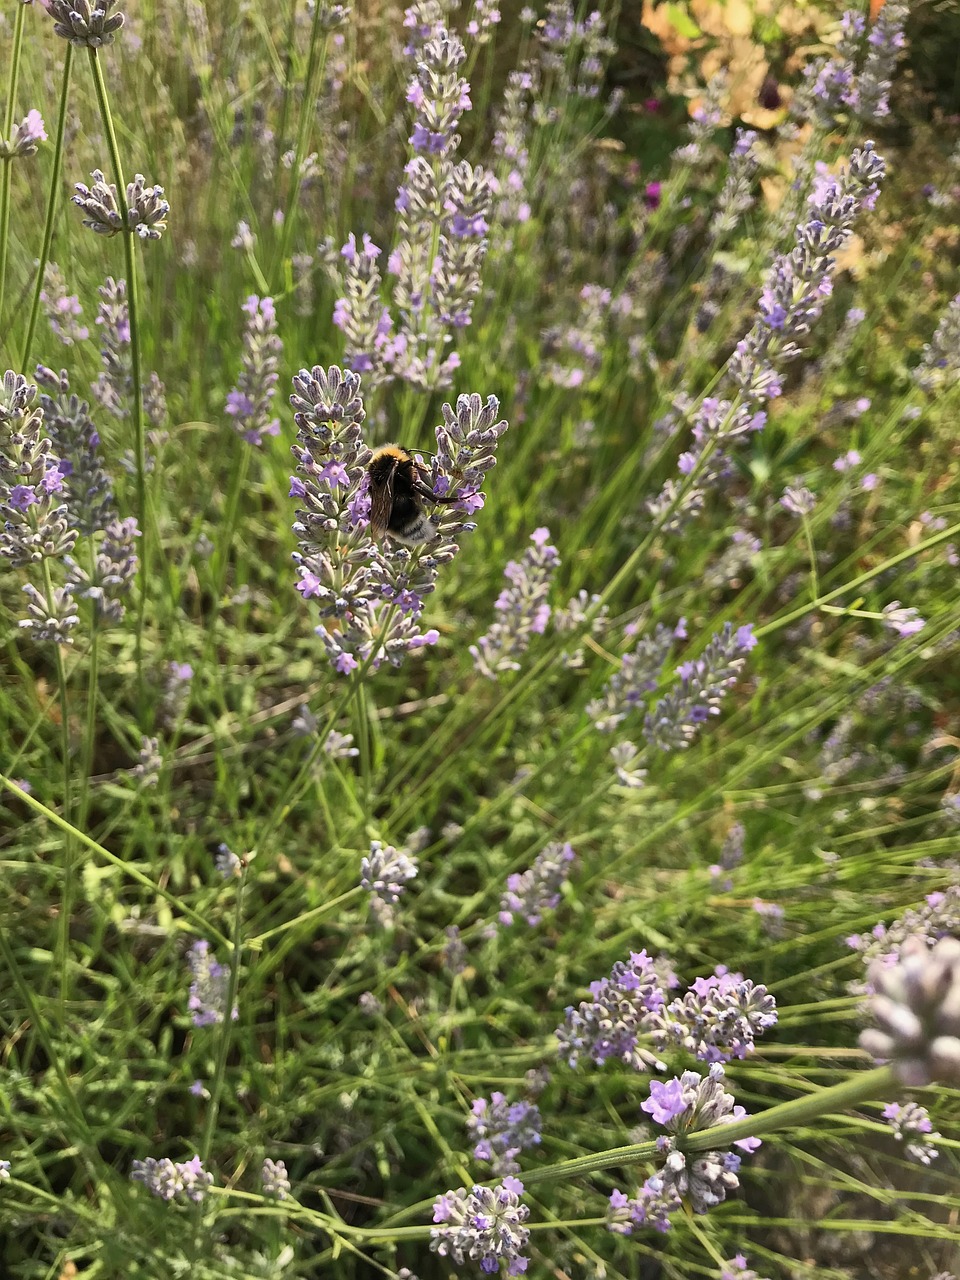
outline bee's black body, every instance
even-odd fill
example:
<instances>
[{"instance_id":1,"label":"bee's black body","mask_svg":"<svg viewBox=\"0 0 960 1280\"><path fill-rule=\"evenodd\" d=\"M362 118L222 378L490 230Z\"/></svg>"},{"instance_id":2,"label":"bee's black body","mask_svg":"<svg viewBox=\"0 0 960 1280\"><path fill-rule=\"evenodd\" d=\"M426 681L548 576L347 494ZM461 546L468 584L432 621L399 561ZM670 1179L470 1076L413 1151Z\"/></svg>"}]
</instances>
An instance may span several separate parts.
<instances>
[{"instance_id":1,"label":"bee's black body","mask_svg":"<svg viewBox=\"0 0 960 1280\"><path fill-rule=\"evenodd\" d=\"M423 501L438 503L455 501L455 498L438 497L432 494L414 457L399 445L386 445L377 449L367 465L371 503L371 524L376 537L388 533L397 541L410 545L418 545L433 540L437 535L437 529L429 520L423 508Z\"/></svg>"}]
</instances>

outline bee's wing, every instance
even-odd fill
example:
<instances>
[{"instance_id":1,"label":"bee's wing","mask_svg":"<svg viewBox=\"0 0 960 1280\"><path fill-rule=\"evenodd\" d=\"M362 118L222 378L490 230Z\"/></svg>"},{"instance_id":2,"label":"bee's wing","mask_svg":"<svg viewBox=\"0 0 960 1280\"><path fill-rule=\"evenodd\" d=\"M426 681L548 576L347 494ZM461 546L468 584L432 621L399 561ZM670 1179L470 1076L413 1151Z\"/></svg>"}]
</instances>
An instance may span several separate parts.
<instances>
[{"instance_id":1,"label":"bee's wing","mask_svg":"<svg viewBox=\"0 0 960 1280\"><path fill-rule=\"evenodd\" d=\"M375 538L379 539L385 534L388 528L393 506L393 491L396 466L394 466L383 484L370 486L370 524Z\"/></svg>"}]
</instances>

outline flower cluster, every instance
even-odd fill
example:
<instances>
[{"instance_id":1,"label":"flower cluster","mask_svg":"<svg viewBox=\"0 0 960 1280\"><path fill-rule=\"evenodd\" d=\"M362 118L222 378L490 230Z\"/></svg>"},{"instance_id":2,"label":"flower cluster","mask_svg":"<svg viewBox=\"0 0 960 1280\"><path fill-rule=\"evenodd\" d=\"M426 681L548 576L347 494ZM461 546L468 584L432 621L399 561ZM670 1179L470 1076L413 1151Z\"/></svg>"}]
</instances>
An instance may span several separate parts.
<instances>
[{"instance_id":1,"label":"flower cluster","mask_svg":"<svg viewBox=\"0 0 960 1280\"><path fill-rule=\"evenodd\" d=\"M159 1160L151 1157L133 1162L130 1176L132 1180L142 1182L152 1194L166 1201L174 1200L201 1203L205 1197L207 1189L213 1182L213 1175L204 1170L199 1156L194 1156L189 1162L175 1163L167 1157Z\"/></svg>"},{"instance_id":2,"label":"flower cluster","mask_svg":"<svg viewBox=\"0 0 960 1280\"><path fill-rule=\"evenodd\" d=\"M113 236L124 230L134 232L142 239L158 240L166 228L166 219L170 209L169 203L163 198L163 188L159 186L148 187L143 175L137 174L132 182L126 185L126 222L120 208L116 185L107 183L101 170L93 170L93 185L90 189L84 183L77 183L72 201L84 214L83 225L100 235Z\"/></svg>"},{"instance_id":3,"label":"flower cluster","mask_svg":"<svg viewBox=\"0 0 960 1280\"><path fill-rule=\"evenodd\" d=\"M610 1194L607 1221L607 1228L616 1234L631 1235L635 1229L650 1228L666 1233L670 1228L672 1214L682 1205L673 1180L668 1182L658 1174L647 1178L634 1197L628 1197L623 1191L616 1189Z\"/></svg>"},{"instance_id":4,"label":"flower cluster","mask_svg":"<svg viewBox=\"0 0 960 1280\"><path fill-rule=\"evenodd\" d=\"M953 1084L960 1083L960 940L954 937L942 937L931 949L923 937L909 938L901 947L898 962L891 966L879 961L872 966L869 979L875 991L869 1002L869 1010L877 1026L864 1031L860 1038L861 1046L876 1059L892 1061L898 1078L909 1087L921 1087L935 1080Z\"/></svg>"},{"instance_id":5,"label":"flower cluster","mask_svg":"<svg viewBox=\"0 0 960 1280\"><path fill-rule=\"evenodd\" d=\"M724 1263L724 1268L721 1274L720 1280L764 1280L757 1272L749 1268L746 1257L739 1253Z\"/></svg>"},{"instance_id":6,"label":"flower cluster","mask_svg":"<svg viewBox=\"0 0 960 1280\"><path fill-rule=\"evenodd\" d=\"M888 927L879 922L869 933L848 936L846 940L848 946L859 952L866 966L871 969L877 961L882 965L891 966L897 963L906 944L912 939L922 938L928 947L933 947L941 938L960 935L960 886L953 886L942 892L938 891L928 894L923 907L908 910Z\"/></svg>"},{"instance_id":7,"label":"flower cluster","mask_svg":"<svg viewBox=\"0 0 960 1280\"><path fill-rule=\"evenodd\" d=\"M94 551L93 564L86 568L69 555L64 558L68 569L67 584L75 597L93 600L97 617L107 623L117 623L123 618L125 611L124 599L131 591L139 563L135 548L137 539L141 536L137 521L133 516L123 520L115 519L105 526Z\"/></svg>"},{"instance_id":8,"label":"flower cluster","mask_svg":"<svg viewBox=\"0 0 960 1280\"><path fill-rule=\"evenodd\" d=\"M489 1101L482 1097L475 1099L467 1123L469 1134L476 1142L473 1152L475 1158L490 1163L493 1176L518 1173L520 1166L516 1159L522 1150L538 1145L541 1140L541 1116L536 1104L524 1100L509 1104L501 1092L493 1091Z\"/></svg>"},{"instance_id":9,"label":"flower cluster","mask_svg":"<svg viewBox=\"0 0 960 1280\"><path fill-rule=\"evenodd\" d=\"M599 10L592 11L582 20L577 20L573 0L549 0L542 24L538 24L537 35L540 46L540 62L544 72L554 77L556 97L561 98L572 94L593 99L598 96L607 62L616 49L616 45L606 34L606 24Z\"/></svg>"},{"instance_id":10,"label":"flower cluster","mask_svg":"<svg viewBox=\"0 0 960 1280\"><path fill-rule=\"evenodd\" d=\"M579 294L580 307L576 322L568 327L551 327L543 332L543 343L546 357L540 374L546 382L570 390L580 387L601 369L602 355L606 345L607 319L613 304L611 289L592 284L585 284Z\"/></svg>"},{"instance_id":11,"label":"flower cluster","mask_svg":"<svg viewBox=\"0 0 960 1280\"><path fill-rule=\"evenodd\" d=\"M188 961L193 977L190 988L188 1004L194 1026L199 1028L223 1023L227 1005L229 982L229 969L210 955L209 943L200 938L188 951ZM231 1013L232 1021L239 1017L238 1009L235 1005Z\"/></svg>"},{"instance_id":12,"label":"flower cluster","mask_svg":"<svg viewBox=\"0 0 960 1280\"><path fill-rule=\"evenodd\" d=\"M389 845L383 846L380 841L372 841L369 855L361 858L361 885L370 895L372 899L387 907L395 906L405 889L408 882L416 878L418 871L418 861L406 851Z\"/></svg>"},{"instance_id":13,"label":"flower cluster","mask_svg":"<svg viewBox=\"0 0 960 1280\"><path fill-rule=\"evenodd\" d=\"M746 1112L723 1087L724 1072L721 1064L714 1064L705 1078L692 1070L666 1082L651 1080L650 1096L640 1107L671 1136L658 1139L658 1149L666 1154L665 1162L658 1174L663 1183L663 1194L674 1192L678 1199L689 1197L694 1213L704 1213L724 1200L728 1192L738 1189L741 1155L729 1150L715 1150L689 1155L683 1151L684 1139L692 1133L746 1119ZM743 1152L751 1153L759 1147L761 1141L753 1136L732 1142Z\"/></svg>"},{"instance_id":14,"label":"flower cluster","mask_svg":"<svg viewBox=\"0 0 960 1280\"><path fill-rule=\"evenodd\" d=\"M642 633L633 648L622 656L620 669L604 685L601 696L588 704L587 711L599 732L611 733L629 714L643 703L645 695L656 689L663 667L675 640L687 638L685 618L681 618L673 628L657 623L652 634ZM627 634L634 635L639 628L632 626L627 628Z\"/></svg>"},{"instance_id":15,"label":"flower cluster","mask_svg":"<svg viewBox=\"0 0 960 1280\"><path fill-rule=\"evenodd\" d=\"M677 668L678 684L647 713L644 725L644 737L651 746L666 751L687 748L708 718L719 714L720 706L727 691L735 682L745 663L745 656L757 643L749 623L734 630L728 621L720 633L713 637L700 657L686 662Z\"/></svg>"},{"instance_id":16,"label":"flower cluster","mask_svg":"<svg viewBox=\"0 0 960 1280\"><path fill-rule=\"evenodd\" d=\"M467 34L474 37L477 45L487 44L492 38L492 28L498 25L501 20L501 14L496 0L474 0L472 12L465 29Z\"/></svg>"},{"instance_id":17,"label":"flower cluster","mask_svg":"<svg viewBox=\"0 0 960 1280\"><path fill-rule=\"evenodd\" d=\"M899 601L893 601L882 610L884 625L901 637L906 637L915 634L924 628L925 621L914 606L902 606Z\"/></svg>"},{"instance_id":18,"label":"flower cluster","mask_svg":"<svg viewBox=\"0 0 960 1280\"><path fill-rule=\"evenodd\" d=\"M278 419L270 417L270 409L278 378L277 367L283 345L276 332L276 315L272 298L250 295L241 308L248 317L244 329L241 370L236 387L227 395L226 412L233 420L234 427L247 443L257 447L262 444L264 435L277 436L281 427Z\"/></svg>"},{"instance_id":19,"label":"flower cluster","mask_svg":"<svg viewBox=\"0 0 960 1280\"><path fill-rule=\"evenodd\" d=\"M709 233L714 245L719 246L736 228L743 217L754 204L753 183L759 163L756 148L758 134L753 130L738 128L735 135L735 142L730 154L727 176L717 201L717 205L709 226Z\"/></svg>"},{"instance_id":20,"label":"flower cluster","mask_svg":"<svg viewBox=\"0 0 960 1280\"><path fill-rule=\"evenodd\" d=\"M888 1122L897 1141L904 1144L904 1154L908 1160L928 1166L939 1154L933 1143L942 1136L938 1133L934 1132L931 1119L925 1108L913 1102L902 1104L891 1102L883 1109L882 1116Z\"/></svg>"},{"instance_id":21,"label":"flower cluster","mask_svg":"<svg viewBox=\"0 0 960 1280\"><path fill-rule=\"evenodd\" d=\"M930 342L924 346L922 358L913 375L918 386L929 394L946 391L960 379L960 294L957 294L950 302Z\"/></svg>"},{"instance_id":22,"label":"flower cluster","mask_svg":"<svg viewBox=\"0 0 960 1280\"><path fill-rule=\"evenodd\" d=\"M495 179L498 198L496 208L498 221L503 224L527 222L531 215L530 167L529 144L532 104L539 86L539 75L535 63L524 63L519 70L509 72L504 90L503 104L492 141L492 149L498 160Z\"/></svg>"},{"instance_id":23,"label":"flower cluster","mask_svg":"<svg viewBox=\"0 0 960 1280\"><path fill-rule=\"evenodd\" d=\"M821 314L832 289L833 256L848 239L858 215L876 204L885 168L871 141L853 151L849 164L837 177L820 176L808 201L807 219L797 226L793 252L776 256L759 299L758 318L746 336L738 342L723 377L734 393L733 399L706 396L692 414L693 448L680 456L679 468L686 481L669 480L647 507L665 530L675 531L703 508L707 490L717 485L730 469L726 446L764 427L767 415L761 406L782 393L782 367L802 355L801 341Z\"/></svg>"},{"instance_id":24,"label":"flower cluster","mask_svg":"<svg viewBox=\"0 0 960 1280\"><path fill-rule=\"evenodd\" d=\"M276 1161L265 1157L261 1172L261 1184L264 1195L281 1200L288 1198L291 1190L291 1185L285 1164L282 1160Z\"/></svg>"},{"instance_id":25,"label":"flower cluster","mask_svg":"<svg viewBox=\"0 0 960 1280\"><path fill-rule=\"evenodd\" d=\"M70 346L89 338L89 329L77 320L82 314L82 308L77 295L68 295L65 280L62 272L56 263L48 262L44 272L44 286L40 294L40 301L48 320L51 331L64 345Z\"/></svg>"},{"instance_id":26,"label":"flower cluster","mask_svg":"<svg viewBox=\"0 0 960 1280\"><path fill-rule=\"evenodd\" d=\"M556 1032L563 1054L571 1067L576 1067L581 1057L586 1056L597 1066L611 1058L622 1060L639 1071L666 1069L652 1050L641 1043L641 1037L649 1037L652 1043L652 1031L658 1024L658 1016L667 999L665 992L679 984L676 976L656 963L645 951L630 954L629 962L615 962L608 978L590 984L591 999L580 1003L579 1007L567 1006L564 1024Z\"/></svg>"},{"instance_id":27,"label":"flower cluster","mask_svg":"<svg viewBox=\"0 0 960 1280\"><path fill-rule=\"evenodd\" d=\"M9 139L0 138L0 161L28 157L37 153L39 142L48 140L43 118L39 110L32 109L20 123L14 126L13 133Z\"/></svg>"},{"instance_id":28,"label":"flower cluster","mask_svg":"<svg viewBox=\"0 0 960 1280\"><path fill-rule=\"evenodd\" d=\"M591 984L591 1000L567 1008L565 1024L556 1032L570 1067L576 1067L581 1056L586 1055L598 1066L613 1056L641 1071L666 1069L656 1055L676 1046L711 1064L740 1059L753 1051L756 1038L778 1022L775 1001L766 988L721 967L708 977L695 979L683 997L671 998L670 992L678 986L678 979L670 969L642 952L632 954L628 963L616 962L608 979Z\"/></svg>"},{"instance_id":29,"label":"flower cluster","mask_svg":"<svg viewBox=\"0 0 960 1280\"><path fill-rule=\"evenodd\" d=\"M485 1273L497 1272L505 1262L508 1275L519 1275L526 1271L528 1259L522 1255L529 1238L529 1229L523 1225L529 1217L529 1208L520 1202L524 1184L512 1175L493 1188L475 1185L468 1191L464 1188L446 1192L435 1201L433 1221L440 1225L431 1229L430 1250L444 1257L449 1256L459 1267L468 1259L478 1262Z\"/></svg>"},{"instance_id":30,"label":"flower cluster","mask_svg":"<svg viewBox=\"0 0 960 1280\"><path fill-rule=\"evenodd\" d=\"M549 529L539 527L531 536L532 546L525 551L520 561L509 561L503 573L511 585L503 590L494 605L501 618L469 649L476 669L484 676L494 680L500 672L521 669L517 659L527 648L533 636L544 634L550 619L552 606L547 602L554 574L561 562L556 548L549 543Z\"/></svg>"},{"instance_id":31,"label":"flower cluster","mask_svg":"<svg viewBox=\"0 0 960 1280\"><path fill-rule=\"evenodd\" d=\"M368 465L371 454L362 441L361 425L364 415L359 376L333 366L327 371L317 366L294 377L293 404L299 439L293 450L300 474L292 477L290 494L302 502L294 525L301 547L294 557L301 577L296 587L306 599L317 599L323 619L337 619L337 630L321 625L317 631L336 670L346 675L368 660L374 668L386 660L398 666L405 652L437 642L439 632L418 630L425 596L433 591L440 566L454 558L458 550L457 537L476 526L467 517L484 503L480 489L486 472L495 464L495 448L507 422L496 420L499 406L495 397L459 396L455 411L448 403L442 406L443 423L436 428L437 453L429 470L422 469L424 488L449 500L441 515L430 518L436 538L412 548L392 541L376 542L371 535Z\"/></svg>"},{"instance_id":32,"label":"flower cluster","mask_svg":"<svg viewBox=\"0 0 960 1280\"><path fill-rule=\"evenodd\" d=\"M118 0L81 0L44 0L44 6L54 20L54 32L75 46L95 49L113 43L116 33L125 21L123 13L112 13Z\"/></svg>"},{"instance_id":33,"label":"flower cluster","mask_svg":"<svg viewBox=\"0 0 960 1280\"><path fill-rule=\"evenodd\" d=\"M544 911L554 909L560 901L560 888L566 879L569 867L576 857L571 844L549 843L537 856L532 866L522 873L511 874L508 878L506 892L502 895L499 916L500 924L507 926L512 924L516 915L521 915L531 927L539 923Z\"/></svg>"},{"instance_id":34,"label":"flower cluster","mask_svg":"<svg viewBox=\"0 0 960 1280\"><path fill-rule=\"evenodd\" d=\"M754 1049L756 1038L778 1022L775 999L766 988L721 967L708 977L696 979L683 997L678 997L662 1007L650 1026L658 1051L662 1052L672 1045L678 1046L709 1064L743 1058Z\"/></svg>"}]
</instances>

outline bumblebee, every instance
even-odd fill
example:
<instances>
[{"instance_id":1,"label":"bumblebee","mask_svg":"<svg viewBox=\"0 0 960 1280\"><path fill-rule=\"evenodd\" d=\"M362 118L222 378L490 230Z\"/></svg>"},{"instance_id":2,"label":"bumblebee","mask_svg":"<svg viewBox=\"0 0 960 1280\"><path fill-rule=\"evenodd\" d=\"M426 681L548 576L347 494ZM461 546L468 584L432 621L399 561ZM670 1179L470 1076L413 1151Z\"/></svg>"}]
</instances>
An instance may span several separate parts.
<instances>
[{"instance_id":1,"label":"bumblebee","mask_svg":"<svg viewBox=\"0 0 960 1280\"><path fill-rule=\"evenodd\" d=\"M398 444L387 444L376 449L367 465L370 501L370 522L375 537L380 538L386 533L398 542L413 546L434 540L439 534L425 512L423 503L444 504L459 501L458 496L437 496L429 488L422 470L412 455Z\"/></svg>"}]
</instances>

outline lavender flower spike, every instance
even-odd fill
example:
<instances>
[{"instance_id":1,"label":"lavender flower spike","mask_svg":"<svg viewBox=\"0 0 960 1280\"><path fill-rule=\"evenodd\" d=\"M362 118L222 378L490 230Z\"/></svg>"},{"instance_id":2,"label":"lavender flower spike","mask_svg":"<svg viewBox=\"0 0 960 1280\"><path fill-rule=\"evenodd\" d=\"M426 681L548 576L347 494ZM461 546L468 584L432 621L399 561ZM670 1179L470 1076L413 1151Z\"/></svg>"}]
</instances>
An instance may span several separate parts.
<instances>
[{"instance_id":1,"label":"lavender flower spike","mask_svg":"<svg viewBox=\"0 0 960 1280\"><path fill-rule=\"evenodd\" d=\"M553 576L561 562L556 548L549 544L549 529L539 528L531 536L532 546L525 551L519 563L511 560L503 572L511 586L503 590L495 603L501 619L469 649L476 669L484 676L494 680L500 672L521 669L516 659L525 651L534 635L543 634L550 620L551 608L547 600Z\"/></svg>"},{"instance_id":2,"label":"lavender flower spike","mask_svg":"<svg viewBox=\"0 0 960 1280\"><path fill-rule=\"evenodd\" d=\"M512 1175L493 1188L475 1185L469 1192L464 1188L446 1192L435 1201L433 1221L439 1225L431 1230L430 1250L444 1257L450 1256L459 1267L467 1259L479 1262L481 1270L487 1273L497 1272L504 1261L507 1265L507 1274L514 1276L526 1272L528 1259L523 1256L529 1237L529 1229L523 1225L529 1216L529 1208L520 1202L524 1184Z\"/></svg>"},{"instance_id":3,"label":"lavender flower spike","mask_svg":"<svg viewBox=\"0 0 960 1280\"><path fill-rule=\"evenodd\" d=\"M82 47L86 46L95 49L113 43L116 33L125 21L123 13L110 14L119 0L95 0L92 5L89 0L44 0L46 9L54 20L54 32L75 46Z\"/></svg>"},{"instance_id":4,"label":"lavender flower spike","mask_svg":"<svg viewBox=\"0 0 960 1280\"><path fill-rule=\"evenodd\" d=\"M37 153L39 143L48 139L41 113L36 109L32 109L20 123L15 125L10 140L0 138L0 161L33 156Z\"/></svg>"},{"instance_id":5,"label":"lavender flower spike","mask_svg":"<svg viewBox=\"0 0 960 1280\"><path fill-rule=\"evenodd\" d=\"M188 953L188 960L193 976L188 1003L194 1025L198 1028L223 1023L225 1014L229 983L229 970L209 955L209 943L202 939L193 944ZM239 1017L238 1009L234 1006L231 1015L233 1021Z\"/></svg>"},{"instance_id":6,"label":"lavender flower spike","mask_svg":"<svg viewBox=\"0 0 960 1280\"><path fill-rule=\"evenodd\" d=\"M233 419L234 427L247 443L255 447L262 446L264 435L277 436L280 430L279 420L270 416L270 409L278 378L277 367L283 344L276 333L276 314L272 298L252 295L246 299L242 308L248 318L244 330L241 370L236 387L228 393L225 412Z\"/></svg>"},{"instance_id":7,"label":"lavender flower spike","mask_svg":"<svg viewBox=\"0 0 960 1280\"><path fill-rule=\"evenodd\" d=\"M960 939L943 936L931 949L922 937L914 937L903 944L898 962L891 966L876 961L870 973L870 981L875 991L868 1005L878 1027L865 1030L860 1037L861 1046L875 1058L892 1060L898 1078L909 1087L920 1087L936 1080L952 1084L960 1083Z\"/></svg>"},{"instance_id":8,"label":"lavender flower spike","mask_svg":"<svg viewBox=\"0 0 960 1280\"><path fill-rule=\"evenodd\" d=\"M691 744L703 723L711 716L718 715L721 703L745 664L747 654L757 643L750 623L733 630L732 624L728 622L720 633L713 637L700 658L683 663L677 670L679 684L647 714L644 725L644 736L651 746L667 751L686 748Z\"/></svg>"},{"instance_id":9,"label":"lavender flower spike","mask_svg":"<svg viewBox=\"0 0 960 1280\"><path fill-rule=\"evenodd\" d=\"M127 216L125 227L119 204L116 185L107 183L101 170L93 170L93 185L90 189L83 183L76 184L76 193L71 200L84 212L83 225L100 235L113 236L125 229L135 233L142 239L158 240L166 228L166 218L170 209L169 203L163 198L163 187L147 187L143 175L137 174L133 182L127 184L126 194Z\"/></svg>"},{"instance_id":10,"label":"lavender flower spike","mask_svg":"<svg viewBox=\"0 0 960 1280\"><path fill-rule=\"evenodd\" d=\"M567 877L568 868L576 856L571 845L554 843L547 845L536 858L532 866L526 872L509 875L507 882L507 891L502 895L499 922L507 927L513 923L515 915L522 915L531 928L541 922L543 911L555 908L560 900L560 889Z\"/></svg>"},{"instance_id":11,"label":"lavender flower spike","mask_svg":"<svg viewBox=\"0 0 960 1280\"><path fill-rule=\"evenodd\" d=\"M299 438L294 450L299 474L291 477L291 494L303 503L294 526L302 548L294 557L301 575L297 588L306 599L317 599L323 619L338 619L338 628L319 626L318 633L336 670L346 675L368 660L375 669L384 659L397 666L406 652L438 641L437 630L419 631L425 596L433 591L440 566L457 555L459 535L476 527L469 517L484 505L480 488L487 470L495 464L496 443L508 424L496 421L499 406L495 397L459 396L456 409L442 405L444 422L436 428L437 451L429 469L422 463L425 484L437 495L457 499L429 518L437 536L412 548L387 538L377 543L370 533L367 465L372 455L363 442L361 428L364 415L359 376L332 366L327 372L317 365L294 378L295 395L291 397Z\"/></svg>"},{"instance_id":12,"label":"lavender flower spike","mask_svg":"<svg viewBox=\"0 0 960 1280\"><path fill-rule=\"evenodd\" d=\"M205 1197L207 1189L213 1182L213 1175L204 1170L199 1156L195 1156L188 1162L175 1163L168 1158L159 1160L149 1157L142 1161L138 1160L133 1161L130 1179L142 1182L151 1193L166 1201L174 1200L201 1203Z\"/></svg>"},{"instance_id":13,"label":"lavender flower spike","mask_svg":"<svg viewBox=\"0 0 960 1280\"><path fill-rule=\"evenodd\" d=\"M522 1150L539 1144L541 1140L541 1118L537 1105L523 1100L509 1105L501 1092L493 1091L490 1100L479 1096L472 1104L472 1113L466 1122L471 1138L478 1139L473 1152L475 1158L490 1163L493 1176L518 1172L520 1167L516 1159Z\"/></svg>"}]
</instances>

